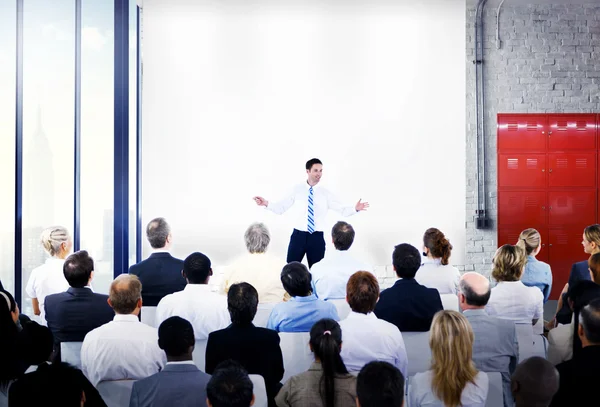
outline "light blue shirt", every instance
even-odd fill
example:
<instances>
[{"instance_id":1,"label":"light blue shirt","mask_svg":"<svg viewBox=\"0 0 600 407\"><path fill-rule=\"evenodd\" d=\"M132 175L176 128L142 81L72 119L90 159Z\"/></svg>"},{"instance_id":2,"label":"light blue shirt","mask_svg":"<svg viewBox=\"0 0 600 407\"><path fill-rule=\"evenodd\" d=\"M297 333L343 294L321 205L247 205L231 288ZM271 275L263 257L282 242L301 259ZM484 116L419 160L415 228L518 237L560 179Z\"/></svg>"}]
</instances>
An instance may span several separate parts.
<instances>
[{"instance_id":1,"label":"light blue shirt","mask_svg":"<svg viewBox=\"0 0 600 407\"><path fill-rule=\"evenodd\" d=\"M338 312L334 304L317 299L316 295L313 294L306 297L293 297L288 301L275 305L271 313L266 327L280 332L309 332L313 325L322 318L329 318L339 322Z\"/></svg>"},{"instance_id":2,"label":"light blue shirt","mask_svg":"<svg viewBox=\"0 0 600 407\"><path fill-rule=\"evenodd\" d=\"M544 303L548 301L552 286L552 274L550 266L546 263L538 260L534 257L530 255L527 259L527 263L523 274L521 278L522 283L527 286L539 288L544 296Z\"/></svg>"},{"instance_id":3,"label":"light blue shirt","mask_svg":"<svg viewBox=\"0 0 600 407\"><path fill-rule=\"evenodd\" d=\"M346 286L349 279L356 271L364 271L373 272L373 268L355 259L345 250L337 250L332 251L327 251L324 258L320 261L312 265L310 272L312 276L311 284L314 292L318 298L323 300L338 299L346 299Z\"/></svg>"}]
</instances>

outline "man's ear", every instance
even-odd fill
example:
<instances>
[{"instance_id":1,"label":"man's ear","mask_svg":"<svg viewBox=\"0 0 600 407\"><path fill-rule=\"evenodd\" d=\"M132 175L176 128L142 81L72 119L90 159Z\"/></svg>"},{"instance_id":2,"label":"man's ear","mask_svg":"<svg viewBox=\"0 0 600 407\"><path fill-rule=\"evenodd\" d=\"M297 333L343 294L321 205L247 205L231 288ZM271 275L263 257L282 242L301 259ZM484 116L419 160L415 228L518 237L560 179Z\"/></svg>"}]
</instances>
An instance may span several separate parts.
<instances>
[{"instance_id":1,"label":"man's ear","mask_svg":"<svg viewBox=\"0 0 600 407\"><path fill-rule=\"evenodd\" d=\"M182 277L185 279L187 279L187 277L185 272L182 268L181 273Z\"/></svg>"},{"instance_id":2,"label":"man's ear","mask_svg":"<svg viewBox=\"0 0 600 407\"><path fill-rule=\"evenodd\" d=\"M252 398L250 404L250 406L253 406L255 402L255 396L253 393Z\"/></svg>"},{"instance_id":3,"label":"man's ear","mask_svg":"<svg viewBox=\"0 0 600 407\"><path fill-rule=\"evenodd\" d=\"M580 338L584 336L584 330L582 325L580 323L578 326L578 335Z\"/></svg>"},{"instance_id":4,"label":"man's ear","mask_svg":"<svg viewBox=\"0 0 600 407\"><path fill-rule=\"evenodd\" d=\"M110 296L107 300L108 305L112 308L113 308L113 306L110 298Z\"/></svg>"},{"instance_id":5,"label":"man's ear","mask_svg":"<svg viewBox=\"0 0 600 407\"><path fill-rule=\"evenodd\" d=\"M213 271L211 267L209 270L209 276L213 276Z\"/></svg>"},{"instance_id":6,"label":"man's ear","mask_svg":"<svg viewBox=\"0 0 600 407\"><path fill-rule=\"evenodd\" d=\"M211 405L209 398L208 400L208 396L206 399L206 403L208 407L212 407L212 403Z\"/></svg>"},{"instance_id":7,"label":"man's ear","mask_svg":"<svg viewBox=\"0 0 600 407\"><path fill-rule=\"evenodd\" d=\"M358 397L356 397L356 407L360 407L360 403Z\"/></svg>"}]
</instances>

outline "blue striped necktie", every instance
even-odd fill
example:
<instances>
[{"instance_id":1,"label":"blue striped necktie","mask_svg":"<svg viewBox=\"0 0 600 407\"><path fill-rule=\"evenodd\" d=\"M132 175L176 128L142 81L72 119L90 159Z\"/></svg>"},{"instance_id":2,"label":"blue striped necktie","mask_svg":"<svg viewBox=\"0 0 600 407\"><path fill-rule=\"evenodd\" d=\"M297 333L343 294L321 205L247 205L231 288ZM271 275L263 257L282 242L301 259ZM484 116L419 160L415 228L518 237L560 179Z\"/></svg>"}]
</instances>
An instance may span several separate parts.
<instances>
[{"instance_id":1,"label":"blue striped necktie","mask_svg":"<svg viewBox=\"0 0 600 407\"><path fill-rule=\"evenodd\" d=\"M313 192L313 188L312 185L309 189L308 204L308 232L312 234L314 231L314 211Z\"/></svg>"}]
</instances>

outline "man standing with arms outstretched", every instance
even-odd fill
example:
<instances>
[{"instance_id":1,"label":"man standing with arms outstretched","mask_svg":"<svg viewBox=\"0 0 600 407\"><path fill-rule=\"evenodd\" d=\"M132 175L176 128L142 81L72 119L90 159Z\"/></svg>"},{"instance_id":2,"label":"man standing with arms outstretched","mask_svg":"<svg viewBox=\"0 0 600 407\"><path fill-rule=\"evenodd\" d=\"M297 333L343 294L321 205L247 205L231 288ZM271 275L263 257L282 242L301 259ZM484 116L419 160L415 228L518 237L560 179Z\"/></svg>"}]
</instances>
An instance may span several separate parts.
<instances>
[{"instance_id":1,"label":"man standing with arms outstretched","mask_svg":"<svg viewBox=\"0 0 600 407\"><path fill-rule=\"evenodd\" d=\"M257 205L262 206L277 214L283 214L296 202L304 208L300 211L290 240L287 256L287 262L297 261L301 262L306 253L309 268L315 263L323 259L325 251L325 244L323 233L325 218L328 209L334 210L347 217L368 208L369 204L360 200L354 207L342 205L328 190L317 185L322 177L322 163L317 157L306 162L307 181L294 187L293 191L285 198L278 202L270 202L258 195L253 198Z\"/></svg>"}]
</instances>

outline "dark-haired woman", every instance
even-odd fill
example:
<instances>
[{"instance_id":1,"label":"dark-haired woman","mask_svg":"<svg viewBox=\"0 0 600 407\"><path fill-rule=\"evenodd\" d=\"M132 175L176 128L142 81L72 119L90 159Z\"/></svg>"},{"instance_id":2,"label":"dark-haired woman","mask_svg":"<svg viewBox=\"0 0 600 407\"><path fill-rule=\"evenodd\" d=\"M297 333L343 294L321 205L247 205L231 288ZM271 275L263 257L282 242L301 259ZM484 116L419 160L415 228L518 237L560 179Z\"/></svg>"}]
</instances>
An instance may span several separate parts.
<instances>
[{"instance_id":1,"label":"dark-haired woman","mask_svg":"<svg viewBox=\"0 0 600 407\"><path fill-rule=\"evenodd\" d=\"M342 333L339 324L331 319L323 319L314 324L310 332L310 341L309 346L315 357L315 361L307 372L291 377L284 385L275 399L277 407L343 407L355 405L356 395L356 378L348 373L340 355L342 343Z\"/></svg>"},{"instance_id":2,"label":"dark-haired woman","mask_svg":"<svg viewBox=\"0 0 600 407\"><path fill-rule=\"evenodd\" d=\"M8 291L0 290L0 394L6 395L9 384L24 372L28 366L23 363L18 356L18 342L19 330L18 326L19 314L19 309L12 295Z\"/></svg>"},{"instance_id":3,"label":"dark-haired woman","mask_svg":"<svg viewBox=\"0 0 600 407\"><path fill-rule=\"evenodd\" d=\"M435 228L430 228L425 233L423 237L423 248L426 259L416 274L415 278L417 282L429 288L434 288L438 290L440 295L445 294L457 294L460 277L460 272L454 267L449 264L449 259L453 248L449 241L441 231Z\"/></svg>"}]
</instances>

